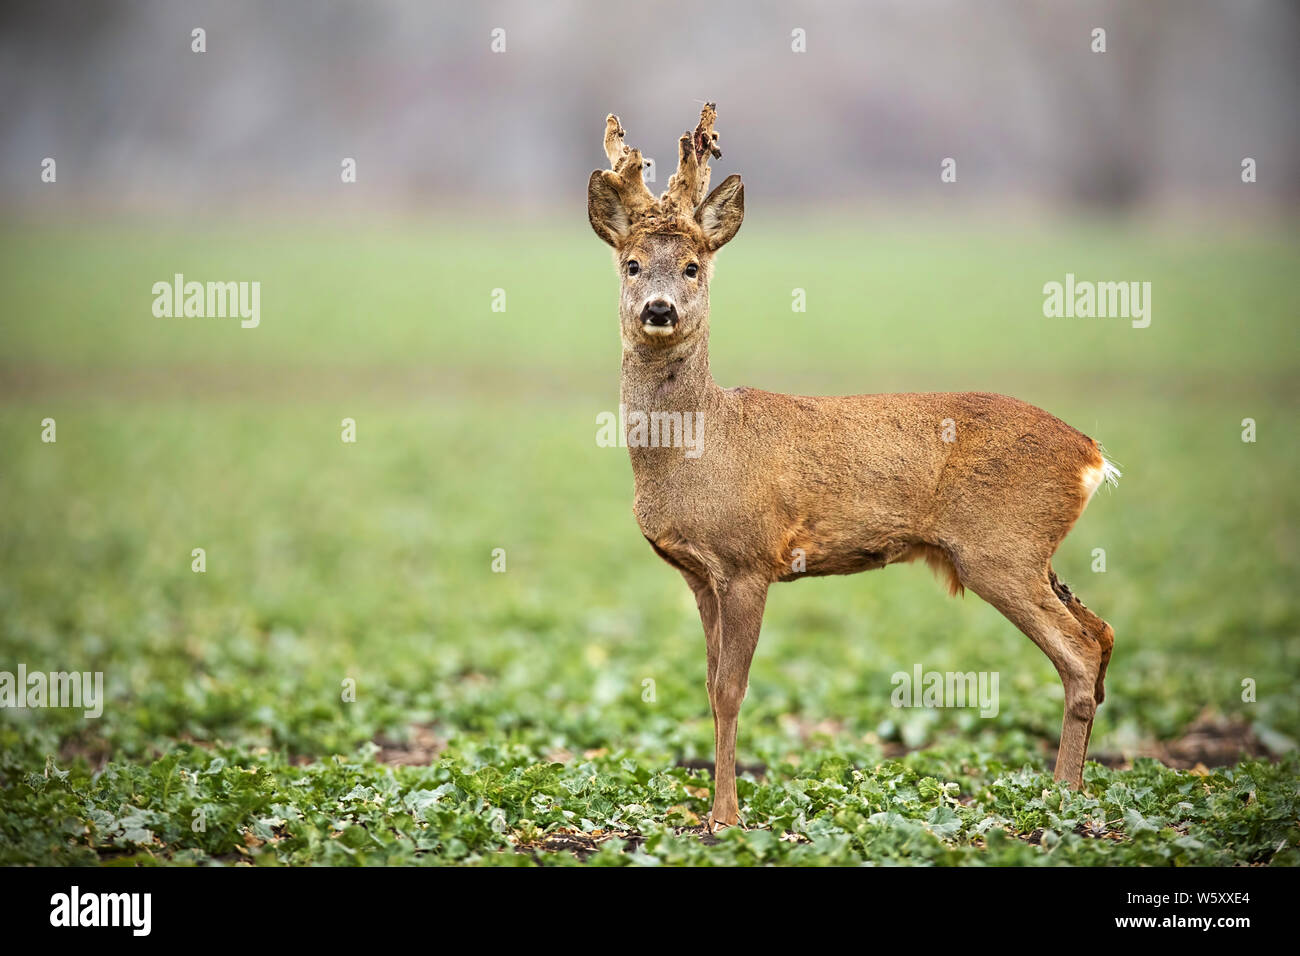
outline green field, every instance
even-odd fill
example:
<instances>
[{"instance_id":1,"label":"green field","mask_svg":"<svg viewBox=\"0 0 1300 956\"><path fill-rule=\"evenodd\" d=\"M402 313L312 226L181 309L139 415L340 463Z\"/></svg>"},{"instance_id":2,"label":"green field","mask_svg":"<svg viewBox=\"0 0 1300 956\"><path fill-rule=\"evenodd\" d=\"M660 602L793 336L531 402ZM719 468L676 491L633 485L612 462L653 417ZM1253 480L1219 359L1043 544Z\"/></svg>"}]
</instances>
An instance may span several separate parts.
<instances>
[{"instance_id":1,"label":"green field","mask_svg":"<svg viewBox=\"0 0 1300 956\"><path fill-rule=\"evenodd\" d=\"M1116 628L1116 648L1093 738L1082 794L1050 781L1063 693L1049 661L977 597L951 600L921 565L773 587L740 724L741 810L746 826L705 840L712 741L701 627L687 587L647 546L633 521L627 452L595 445L596 414L617 407L619 346L610 255L579 219L554 226L231 227L202 236L173 226L14 231L0 237L4 314L0 349L0 669L103 671L106 702L98 720L67 709L0 709L0 863L649 864L661 863L1228 864L1300 862L1300 654L1297 328L1294 289L1300 246L1294 236L1215 230L1148 232L1106 223L1076 228L776 220L755 214L720 258L713 286L713 372L720 383L808 393L975 389L1007 392L1046 408L1104 443L1125 474L1117 490L1100 492L1054 561L1059 575ZM1119 319L1044 319L1041 286L1070 272L1082 279L1151 281L1154 313L1146 330ZM179 271L189 279L261 281L261 327L241 330L236 319L153 317L151 286ZM924 669L1000 673L1000 713L893 708L891 674ZM340 441L341 419L356 419L357 443ZM806 289L808 312L790 311L793 288ZM57 443L41 442L42 419L57 420ZM191 571L193 548L206 550L206 573ZM1257 441L1242 442L1244 418L1256 420ZM1225 740L1223 761L1196 741ZM506 290L506 311L492 312L493 289Z\"/></svg>"}]
</instances>

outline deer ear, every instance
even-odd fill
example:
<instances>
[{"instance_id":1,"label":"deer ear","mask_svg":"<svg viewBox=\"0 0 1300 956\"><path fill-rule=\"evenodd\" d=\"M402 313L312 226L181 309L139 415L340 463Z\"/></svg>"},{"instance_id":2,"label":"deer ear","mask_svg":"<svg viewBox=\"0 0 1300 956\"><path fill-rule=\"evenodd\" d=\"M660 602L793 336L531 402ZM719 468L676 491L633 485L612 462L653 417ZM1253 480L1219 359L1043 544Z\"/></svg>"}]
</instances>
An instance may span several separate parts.
<instances>
[{"instance_id":1,"label":"deer ear","mask_svg":"<svg viewBox=\"0 0 1300 956\"><path fill-rule=\"evenodd\" d=\"M591 174L588 187L588 208L589 220L595 233L609 245L615 246L629 234L630 220L617 188L608 180L615 175L607 171L596 170Z\"/></svg>"},{"instance_id":2,"label":"deer ear","mask_svg":"<svg viewBox=\"0 0 1300 956\"><path fill-rule=\"evenodd\" d=\"M733 174L716 187L696 210L695 218L702 230L711 251L715 251L732 239L740 228L744 217L744 191L740 176Z\"/></svg>"}]
</instances>

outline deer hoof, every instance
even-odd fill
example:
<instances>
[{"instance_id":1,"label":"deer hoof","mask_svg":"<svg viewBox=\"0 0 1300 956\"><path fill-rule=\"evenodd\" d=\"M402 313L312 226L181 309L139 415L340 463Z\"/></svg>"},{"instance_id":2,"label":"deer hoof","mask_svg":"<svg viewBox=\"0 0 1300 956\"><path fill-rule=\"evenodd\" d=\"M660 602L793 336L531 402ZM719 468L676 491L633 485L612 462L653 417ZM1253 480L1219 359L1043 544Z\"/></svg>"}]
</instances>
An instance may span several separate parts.
<instances>
[{"instance_id":1,"label":"deer hoof","mask_svg":"<svg viewBox=\"0 0 1300 956\"><path fill-rule=\"evenodd\" d=\"M708 833L712 835L734 826L743 828L743 824L738 815L733 813L731 820L728 821L710 812L707 822L706 828Z\"/></svg>"}]
</instances>

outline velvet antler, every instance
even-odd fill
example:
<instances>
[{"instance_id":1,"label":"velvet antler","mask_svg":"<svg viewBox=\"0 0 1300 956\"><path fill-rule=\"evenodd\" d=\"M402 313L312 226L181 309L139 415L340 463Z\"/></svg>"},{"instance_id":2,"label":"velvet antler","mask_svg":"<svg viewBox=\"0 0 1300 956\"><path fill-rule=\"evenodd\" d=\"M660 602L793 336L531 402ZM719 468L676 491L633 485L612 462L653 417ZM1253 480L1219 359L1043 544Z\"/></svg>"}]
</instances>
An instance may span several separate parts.
<instances>
[{"instance_id":1,"label":"velvet antler","mask_svg":"<svg viewBox=\"0 0 1300 956\"><path fill-rule=\"evenodd\" d=\"M656 211L656 200L645 184L642 171L644 164L641 152L637 149L629 147L624 140L625 132L616 114L607 115L604 148L612 170L600 174L617 192L630 221L634 221Z\"/></svg>"},{"instance_id":2,"label":"velvet antler","mask_svg":"<svg viewBox=\"0 0 1300 956\"><path fill-rule=\"evenodd\" d=\"M716 118L716 103L706 103L701 112L699 122L693 132L684 133L679 142L679 161L677 170L670 179L666 190L660 198L660 205L665 213L690 216L703 199L707 192L711 171L708 164L710 157L720 158L722 154L718 146L718 133L713 129Z\"/></svg>"}]
</instances>

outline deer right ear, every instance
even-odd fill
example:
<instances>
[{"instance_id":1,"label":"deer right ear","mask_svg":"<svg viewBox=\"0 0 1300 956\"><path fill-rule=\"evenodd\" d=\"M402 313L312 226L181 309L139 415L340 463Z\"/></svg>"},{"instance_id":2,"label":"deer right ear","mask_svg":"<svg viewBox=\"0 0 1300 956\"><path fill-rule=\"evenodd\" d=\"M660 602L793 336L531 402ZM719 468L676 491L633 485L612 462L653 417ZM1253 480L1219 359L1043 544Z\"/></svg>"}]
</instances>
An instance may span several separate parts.
<instances>
[{"instance_id":1,"label":"deer right ear","mask_svg":"<svg viewBox=\"0 0 1300 956\"><path fill-rule=\"evenodd\" d=\"M744 191L740 176L733 174L716 187L700 205L695 214L695 218L702 231L711 251L715 251L732 239L741 226L744 216Z\"/></svg>"},{"instance_id":2,"label":"deer right ear","mask_svg":"<svg viewBox=\"0 0 1300 956\"><path fill-rule=\"evenodd\" d=\"M588 190L588 208L589 220L595 233L609 245L616 246L628 235L630 228L630 220L617 188L610 180L616 176L612 172L597 170L590 175Z\"/></svg>"}]
</instances>

